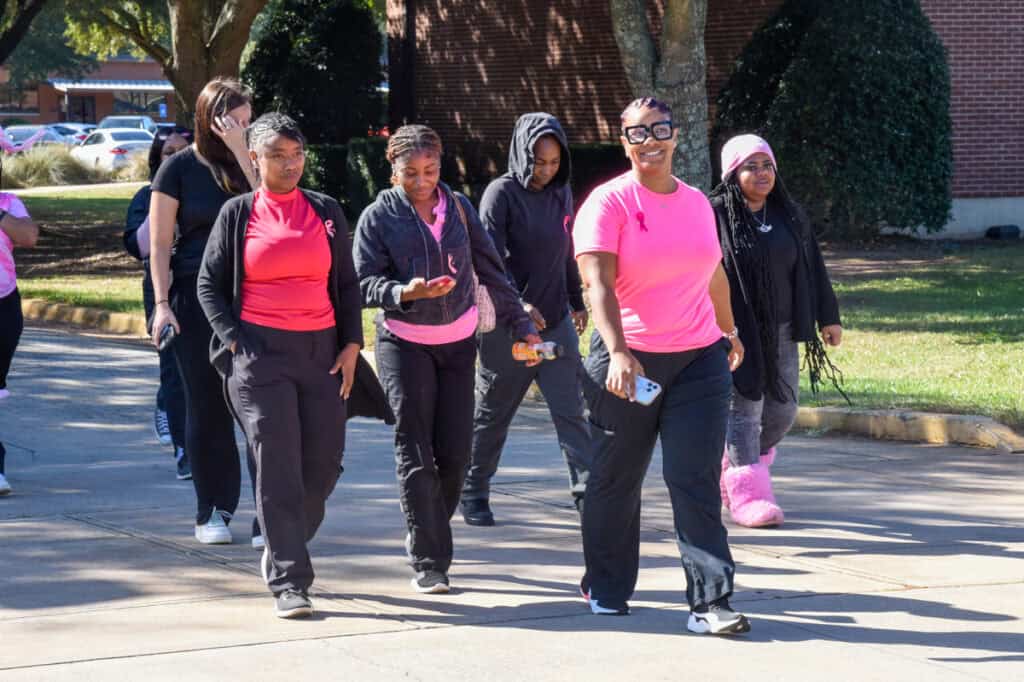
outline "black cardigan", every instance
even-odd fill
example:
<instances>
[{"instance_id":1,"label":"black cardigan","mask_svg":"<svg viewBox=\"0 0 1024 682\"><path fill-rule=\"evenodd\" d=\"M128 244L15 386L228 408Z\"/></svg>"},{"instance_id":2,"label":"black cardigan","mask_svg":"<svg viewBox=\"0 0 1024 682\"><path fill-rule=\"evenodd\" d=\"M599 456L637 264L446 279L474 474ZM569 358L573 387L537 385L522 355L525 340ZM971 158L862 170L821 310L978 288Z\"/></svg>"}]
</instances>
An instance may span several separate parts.
<instances>
[{"instance_id":1,"label":"black cardigan","mask_svg":"<svg viewBox=\"0 0 1024 682\"><path fill-rule=\"evenodd\" d=\"M801 233L794 235L800 245L793 284L793 340L799 342L814 340L818 328L841 324L837 300L817 241L805 220L801 220L802 226L792 226ZM749 400L762 399L766 385L765 366L758 328L758 322L755 318L750 295L737 271L737 261L727 226L727 213L722 198L716 197L711 200L715 214L723 256L723 263L730 286L731 303L736 325L745 350L744 360L733 374L733 382L737 391Z\"/></svg>"},{"instance_id":2,"label":"black cardigan","mask_svg":"<svg viewBox=\"0 0 1024 682\"><path fill-rule=\"evenodd\" d=\"M238 339L241 310L241 289L245 274L243 253L245 236L253 205L253 192L231 198L223 205L207 241L198 277L198 299L214 331L210 346L210 362L222 376L226 376L231 364L230 346ZM331 253L331 265L328 277L328 292L334 311L339 351L350 343L364 345L361 317L361 295L353 264L347 222L339 204L328 196L307 190L300 190L326 226ZM360 354L357 364L355 380L348 404L348 417L365 416L382 419L391 425L395 418L375 374Z\"/></svg>"}]
</instances>

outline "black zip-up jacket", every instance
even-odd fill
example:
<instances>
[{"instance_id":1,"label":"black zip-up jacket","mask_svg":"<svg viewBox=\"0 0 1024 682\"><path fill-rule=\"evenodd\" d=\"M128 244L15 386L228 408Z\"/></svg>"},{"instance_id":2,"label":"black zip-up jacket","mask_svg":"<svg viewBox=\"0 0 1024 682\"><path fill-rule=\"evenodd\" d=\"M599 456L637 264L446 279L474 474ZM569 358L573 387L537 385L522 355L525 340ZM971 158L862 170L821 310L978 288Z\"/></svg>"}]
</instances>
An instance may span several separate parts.
<instances>
[{"instance_id":1,"label":"black zip-up jacket","mask_svg":"<svg viewBox=\"0 0 1024 682\"><path fill-rule=\"evenodd\" d=\"M826 326L841 324L837 300L817 241L806 220L802 220L803 228L793 226L801 232L795 236L800 247L794 275L792 321L793 341L806 342L815 339L817 330ZM744 361L733 374L733 383L738 392L749 400L762 399L766 384L765 365L757 321L755 317L747 284L749 277L741 276L737 269L737 259L727 227L728 223L726 207L722 198L713 196L711 203L715 213L721 247L723 252L723 263L730 285L731 303L736 325L745 350Z\"/></svg>"},{"instance_id":2,"label":"black zip-up jacket","mask_svg":"<svg viewBox=\"0 0 1024 682\"><path fill-rule=\"evenodd\" d=\"M250 192L230 199L221 208L206 245L198 277L198 299L214 331L210 346L210 361L222 376L226 376L231 362L230 346L238 339L240 330L241 290L244 277L244 240L253 205L254 194ZM339 351L350 343L363 344L359 290L352 261L347 222L339 204L329 196L302 189L302 193L326 227L331 254L331 265L327 280L329 297L334 311ZM394 424L394 418L382 389L371 367L360 355L348 404L348 417L369 416Z\"/></svg>"},{"instance_id":3,"label":"black zip-up jacket","mask_svg":"<svg viewBox=\"0 0 1024 682\"><path fill-rule=\"evenodd\" d=\"M365 307L381 307L387 319L422 325L444 325L456 320L475 304L475 290L472 277L474 269L481 283L486 286L493 301L498 321L507 327L515 339L537 332L505 275L500 257L468 199L451 191L445 183L439 183L448 206L439 244L418 215L402 189L397 187L382 191L373 203L364 210L357 224L354 249L354 262ZM430 280L444 275L455 277L456 285L445 297L401 302L402 289L412 278L421 277ZM468 223L464 226L455 201L460 201Z\"/></svg>"},{"instance_id":4,"label":"black zip-up jacket","mask_svg":"<svg viewBox=\"0 0 1024 682\"><path fill-rule=\"evenodd\" d=\"M525 302L535 306L552 329L571 312L585 310L580 277L572 243L573 198L570 186L571 162L565 133L555 116L544 113L529 113L521 116L516 123L509 152L508 171L488 185L480 202L480 217L504 262L510 281ZM561 145L561 161L558 172L548 185L538 192L529 187L534 170L534 146L545 135L551 135Z\"/></svg>"}]
</instances>

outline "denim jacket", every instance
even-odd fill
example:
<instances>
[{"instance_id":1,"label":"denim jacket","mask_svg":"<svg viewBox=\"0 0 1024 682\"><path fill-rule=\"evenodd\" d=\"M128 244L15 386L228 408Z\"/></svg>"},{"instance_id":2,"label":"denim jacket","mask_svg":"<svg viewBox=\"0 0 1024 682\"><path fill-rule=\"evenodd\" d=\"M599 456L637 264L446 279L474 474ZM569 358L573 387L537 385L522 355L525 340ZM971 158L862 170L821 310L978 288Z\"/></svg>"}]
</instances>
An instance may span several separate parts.
<instances>
[{"instance_id":1,"label":"denim jacket","mask_svg":"<svg viewBox=\"0 0 1024 682\"><path fill-rule=\"evenodd\" d=\"M475 302L474 269L482 285L486 286L494 303L498 321L508 327L515 339L537 332L505 275L501 259L468 199L451 191L444 183L440 187L448 205L439 243L418 215L404 191L399 187L382 191L374 202L363 211L356 228L353 255L364 307L381 307L386 318L419 325L444 325L458 320ZM456 285L449 294L438 298L401 302L401 290L412 278L421 277L428 281L444 275L455 277ZM468 224L464 225L455 201L461 202Z\"/></svg>"}]
</instances>

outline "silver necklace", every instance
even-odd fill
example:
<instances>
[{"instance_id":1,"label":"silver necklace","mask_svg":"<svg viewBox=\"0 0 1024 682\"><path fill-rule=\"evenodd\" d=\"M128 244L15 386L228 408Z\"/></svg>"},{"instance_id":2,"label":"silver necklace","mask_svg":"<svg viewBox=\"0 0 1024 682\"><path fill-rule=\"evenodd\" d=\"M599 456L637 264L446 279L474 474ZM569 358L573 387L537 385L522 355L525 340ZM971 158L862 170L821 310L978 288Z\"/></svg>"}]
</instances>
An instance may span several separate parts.
<instances>
[{"instance_id":1,"label":"silver necklace","mask_svg":"<svg viewBox=\"0 0 1024 682\"><path fill-rule=\"evenodd\" d=\"M766 201L762 211L762 216L759 220L754 212L750 213L757 223L757 229L762 233L766 234L772 231L773 227L772 225L767 223L767 203Z\"/></svg>"}]
</instances>

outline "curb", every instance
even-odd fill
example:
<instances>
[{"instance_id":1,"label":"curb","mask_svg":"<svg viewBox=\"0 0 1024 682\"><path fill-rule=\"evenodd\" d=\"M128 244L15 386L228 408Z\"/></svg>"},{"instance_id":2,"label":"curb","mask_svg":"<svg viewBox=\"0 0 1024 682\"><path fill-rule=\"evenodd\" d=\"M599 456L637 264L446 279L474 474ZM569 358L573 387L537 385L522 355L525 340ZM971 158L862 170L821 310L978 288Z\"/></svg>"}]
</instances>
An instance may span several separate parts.
<instances>
[{"instance_id":1,"label":"curb","mask_svg":"<svg viewBox=\"0 0 1024 682\"><path fill-rule=\"evenodd\" d=\"M1024 452L1024 438L1007 426L985 416L935 413L900 410L861 410L837 407L799 407L796 427L815 431L844 433L878 439L905 441L945 445L954 444L994 449L1002 453ZM26 319L65 323L113 334L128 334L144 337L148 336L144 316L132 313L115 313L98 309L51 302L40 299L22 299L22 310ZM527 393L527 399L540 403L545 403L535 383ZM364 356L375 366L373 352L364 350Z\"/></svg>"},{"instance_id":2,"label":"curb","mask_svg":"<svg viewBox=\"0 0 1024 682\"><path fill-rule=\"evenodd\" d=\"M22 299L22 311L25 319L65 323L114 334L129 334L147 337L145 317L135 313L117 313L95 308L77 306L38 299Z\"/></svg>"}]
</instances>

